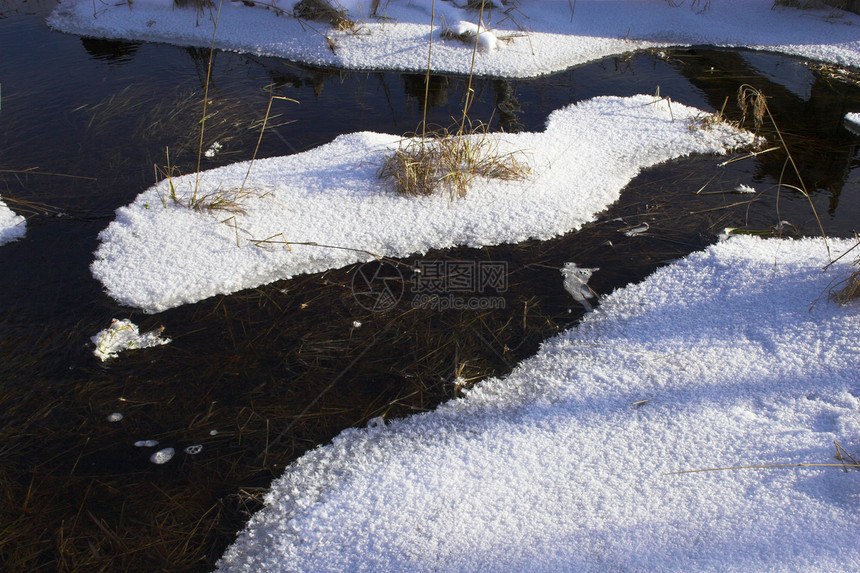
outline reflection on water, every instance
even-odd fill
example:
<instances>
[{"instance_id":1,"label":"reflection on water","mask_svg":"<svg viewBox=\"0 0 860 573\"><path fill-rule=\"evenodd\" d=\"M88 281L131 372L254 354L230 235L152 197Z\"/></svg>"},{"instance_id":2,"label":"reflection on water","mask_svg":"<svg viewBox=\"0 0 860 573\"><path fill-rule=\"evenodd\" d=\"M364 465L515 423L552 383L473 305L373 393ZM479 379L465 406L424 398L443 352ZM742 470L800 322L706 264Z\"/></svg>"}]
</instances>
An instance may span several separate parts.
<instances>
[{"instance_id":1,"label":"reflection on water","mask_svg":"<svg viewBox=\"0 0 860 573\"><path fill-rule=\"evenodd\" d=\"M88 38L82 37L81 42L86 51L95 59L103 60L109 63L120 64L130 62L136 53L142 42L127 42L94 38Z\"/></svg>"},{"instance_id":2,"label":"reflection on water","mask_svg":"<svg viewBox=\"0 0 860 573\"><path fill-rule=\"evenodd\" d=\"M821 72L814 72L801 62L786 57L758 54L698 51L695 58L685 58L676 64L677 68L690 82L705 92L712 108L719 109L728 97L731 111L737 115L734 104L739 82L750 83L767 95L774 118L803 176L804 182L810 193L828 195L826 211L834 232L844 234L856 229L856 218L840 216L837 208L844 188L848 183L852 199L856 204L857 190L850 187L848 173L857 159L857 137L845 129L843 120L846 113L858 109L858 87L831 78ZM783 176L785 182L796 186L800 185L789 169L783 174L786 158L784 153L762 154L756 161L754 181L772 186ZM774 130L767 124L763 133L772 142L776 141Z\"/></svg>"},{"instance_id":3,"label":"reflection on water","mask_svg":"<svg viewBox=\"0 0 860 573\"><path fill-rule=\"evenodd\" d=\"M0 533L0 559L16 570L208 570L259 500L260 492L292 459L351 425L428 409L484 376L504 373L535 351L540 341L571 324L581 312L563 286L559 269L567 262L600 269L588 282L599 294L645 276L658 266L714 240L725 226L772 227L785 218L806 234L816 231L805 197L784 189L777 212L775 189L786 159L776 152L718 167L712 157L678 161L649 170L632 182L619 203L594 224L555 240L480 249L451 249L400 262L405 272L427 261L503 262L508 270L504 309L472 311L394 308L384 313L367 312L352 297L353 267L297 278L148 317L114 304L88 272L98 237L116 211L155 181L154 167L170 166L185 174L196 168L201 98L209 56L207 50L76 38L48 31L41 20L52 4L19 2L0 21L2 112L0 119L0 194L14 210L29 217L26 239L0 248L0 385L0 522L11 525ZM733 98L741 82L762 88L827 228L834 235L849 235L860 219L860 139L843 128L843 113L860 110L860 89L783 56L691 49L616 57L537 80L476 79L471 117L508 132L541 130L550 111L593 96L660 92L678 102L716 110L739 119ZM424 112L424 75L320 69L248 55L215 54L204 148L219 140L223 147L206 168L251 157L268 100L267 86L301 104L276 106L258 156L294 153L325 143L342 133L363 130L402 133L417 130ZM172 344L101 363L93 357L90 338L115 318L131 318L143 332L163 327ZM449 126L460 117L466 80L459 76L431 75L427 124ZM166 464L151 463L154 443L175 453ZM733 193L741 182L761 192L752 198Z\"/></svg>"}]
</instances>

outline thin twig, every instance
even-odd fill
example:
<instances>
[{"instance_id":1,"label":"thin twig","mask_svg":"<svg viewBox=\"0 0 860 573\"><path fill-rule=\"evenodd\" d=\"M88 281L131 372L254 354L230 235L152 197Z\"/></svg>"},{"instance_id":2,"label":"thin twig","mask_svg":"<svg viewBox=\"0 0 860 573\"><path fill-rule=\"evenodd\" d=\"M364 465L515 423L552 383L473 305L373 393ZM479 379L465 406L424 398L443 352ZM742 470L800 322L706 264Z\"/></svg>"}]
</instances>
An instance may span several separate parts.
<instances>
[{"instance_id":1,"label":"thin twig","mask_svg":"<svg viewBox=\"0 0 860 573\"><path fill-rule=\"evenodd\" d=\"M240 196L242 193L249 176L265 131L271 108L273 99L281 99L291 101L295 103L300 103L296 100L282 96L273 96L273 85L270 83L270 95L267 108L262 125L257 143L246 173L245 177L238 193Z\"/></svg>"},{"instance_id":2,"label":"thin twig","mask_svg":"<svg viewBox=\"0 0 860 573\"><path fill-rule=\"evenodd\" d=\"M462 136L465 128L465 123L467 119L468 110L471 104L472 98L471 96L473 92L472 88L472 84L474 68L481 30L483 23L483 17L485 4L485 0L482 0L481 5L481 9L479 15L478 23L469 74L466 92L462 119L458 136Z\"/></svg>"},{"instance_id":3,"label":"thin twig","mask_svg":"<svg viewBox=\"0 0 860 573\"><path fill-rule=\"evenodd\" d=\"M428 46L428 61L425 76L425 86L424 103L422 121L421 140L424 141L426 132L426 121L429 96L430 73L431 67L432 45L432 40L434 31L435 17L435 0L433 0L431 6L431 15L430 34Z\"/></svg>"},{"instance_id":4,"label":"thin twig","mask_svg":"<svg viewBox=\"0 0 860 573\"><path fill-rule=\"evenodd\" d=\"M835 467L844 468L851 467L860 468L860 464L844 464L800 463L794 464L780 464L758 465L736 466L699 469L664 473L663 475L675 475L695 473L747 469L760 469L781 468L804 467Z\"/></svg>"}]
</instances>

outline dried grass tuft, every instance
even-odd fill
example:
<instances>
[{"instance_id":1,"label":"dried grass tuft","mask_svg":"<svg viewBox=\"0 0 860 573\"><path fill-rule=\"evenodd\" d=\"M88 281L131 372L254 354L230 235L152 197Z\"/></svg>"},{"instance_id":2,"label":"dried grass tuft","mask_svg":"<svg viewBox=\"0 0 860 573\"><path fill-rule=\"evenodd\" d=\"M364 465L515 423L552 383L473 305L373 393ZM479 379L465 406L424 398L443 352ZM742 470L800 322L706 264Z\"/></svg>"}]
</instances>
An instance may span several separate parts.
<instances>
[{"instance_id":1,"label":"dried grass tuft","mask_svg":"<svg viewBox=\"0 0 860 573\"><path fill-rule=\"evenodd\" d=\"M743 84L738 88L737 97L738 106L742 113L741 125L745 122L749 113L751 113L753 118L756 132L758 132L763 123L765 115L768 111L767 104L767 98L762 91L758 90L747 84Z\"/></svg>"},{"instance_id":2,"label":"dried grass tuft","mask_svg":"<svg viewBox=\"0 0 860 573\"><path fill-rule=\"evenodd\" d=\"M860 260L858 260L858 269L846 279L844 287L833 292L832 295L833 300L841 304L844 304L854 300L860 299Z\"/></svg>"},{"instance_id":3,"label":"dried grass tuft","mask_svg":"<svg viewBox=\"0 0 860 573\"><path fill-rule=\"evenodd\" d=\"M729 99L727 96L720 111L716 113L700 113L688 120L688 127L691 131L700 130L710 131L714 128L720 125L730 125L738 127L738 124L729 120L724 113Z\"/></svg>"},{"instance_id":4,"label":"dried grass tuft","mask_svg":"<svg viewBox=\"0 0 860 573\"><path fill-rule=\"evenodd\" d=\"M328 0L302 0L294 6L293 11L294 17L305 20L328 23L337 29L342 31L354 29L356 23L348 17L348 12L344 9L335 8Z\"/></svg>"},{"instance_id":5,"label":"dried grass tuft","mask_svg":"<svg viewBox=\"0 0 860 573\"><path fill-rule=\"evenodd\" d=\"M454 135L445 130L433 137L409 139L384 162L376 175L382 180L391 182L398 193L409 196L427 196L442 192L448 193L452 199L465 197L475 177L508 181L525 179L531 173L528 164L518 157L519 153L503 153L499 151L499 141L497 137L485 132L482 127L464 135Z\"/></svg>"},{"instance_id":6,"label":"dried grass tuft","mask_svg":"<svg viewBox=\"0 0 860 573\"><path fill-rule=\"evenodd\" d=\"M825 79L860 87L860 73L851 70L843 67L824 63L809 63L808 68Z\"/></svg>"},{"instance_id":7,"label":"dried grass tuft","mask_svg":"<svg viewBox=\"0 0 860 573\"><path fill-rule=\"evenodd\" d=\"M773 5L774 8L778 7L793 8L803 10L830 10L829 18L838 18L843 16L845 11L849 11L859 13L860 5L856 0L774 0Z\"/></svg>"},{"instance_id":8,"label":"dried grass tuft","mask_svg":"<svg viewBox=\"0 0 860 573\"><path fill-rule=\"evenodd\" d=\"M829 298L837 303L844 304L860 299L860 256L854 262L856 268L850 276L836 284L830 291ZM860 239L849 251L850 251L860 246Z\"/></svg>"},{"instance_id":9,"label":"dried grass tuft","mask_svg":"<svg viewBox=\"0 0 860 573\"><path fill-rule=\"evenodd\" d=\"M690 4L690 8L698 13L702 13L706 11L710 8L711 0L691 0ZM671 7L676 8L682 6L685 2L685 0L665 0Z\"/></svg>"}]
</instances>

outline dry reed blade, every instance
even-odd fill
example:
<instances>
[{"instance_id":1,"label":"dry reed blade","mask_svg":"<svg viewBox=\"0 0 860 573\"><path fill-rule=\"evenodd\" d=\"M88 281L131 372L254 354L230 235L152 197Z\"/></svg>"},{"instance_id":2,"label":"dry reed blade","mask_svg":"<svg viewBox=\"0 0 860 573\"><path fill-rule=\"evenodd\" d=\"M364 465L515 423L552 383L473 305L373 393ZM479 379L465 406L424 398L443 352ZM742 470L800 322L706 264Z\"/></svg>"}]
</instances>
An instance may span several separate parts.
<instances>
[{"instance_id":1,"label":"dry reed blade","mask_svg":"<svg viewBox=\"0 0 860 573\"><path fill-rule=\"evenodd\" d=\"M203 113L200 124L200 135L198 149L197 164L194 189L192 197L192 203L196 203L199 184L199 178L203 144L205 120L207 115L208 96L210 83L215 39L223 0L219 0L218 8L216 14L213 27L212 39L211 39L206 79L204 91Z\"/></svg>"},{"instance_id":2,"label":"dry reed blade","mask_svg":"<svg viewBox=\"0 0 860 573\"><path fill-rule=\"evenodd\" d=\"M849 467L860 468L860 464L847 464L841 463L837 464L815 463L797 463L793 464L773 464L753 465L722 467L707 468L663 473L663 475L677 475L697 473L747 469L761 469L784 468L809 467L832 467L845 468Z\"/></svg>"},{"instance_id":3,"label":"dry reed blade","mask_svg":"<svg viewBox=\"0 0 860 573\"><path fill-rule=\"evenodd\" d=\"M743 115L742 123L751 109L757 131L762 125L765 114L772 124L781 145L785 151L787 157L778 182L777 191L777 204L778 206L779 189L784 186L796 189L806 197L818 225L828 256L832 261L832 256L827 235L824 230L823 225L801 175L800 171L766 102L766 97L762 91L748 84L742 84L738 89L737 95L738 103ZM783 182L783 178L786 166L790 164L801 187L791 186Z\"/></svg>"}]
</instances>

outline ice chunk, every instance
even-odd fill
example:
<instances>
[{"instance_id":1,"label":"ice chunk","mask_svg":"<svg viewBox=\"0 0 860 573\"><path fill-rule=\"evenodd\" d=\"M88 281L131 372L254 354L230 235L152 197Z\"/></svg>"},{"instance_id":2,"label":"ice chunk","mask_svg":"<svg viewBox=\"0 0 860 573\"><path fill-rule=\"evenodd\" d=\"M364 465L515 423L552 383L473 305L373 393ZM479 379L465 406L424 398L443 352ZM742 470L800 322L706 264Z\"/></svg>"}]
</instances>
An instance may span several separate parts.
<instances>
[{"instance_id":1,"label":"ice chunk","mask_svg":"<svg viewBox=\"0 0 860 573\"><path fill-rule=\"evenodd\" d=\"M574 299L584 307L587 312L593 310L593 308L587 299L594 298L594 293L587 284L593 273L599 270L599 268L580 268L574 263L570 262L565 264L561 271L564 278L564 287L571 295Z\"/></svg>"},{"instance_id":2,"label":"ice chunk","mask_svg":"<svg viewBox=\"0 0 860 573\"><path fill-rule=\"evenodd\" d=\"M137 441L133 444L137 447L152 447L157 446L159 442L156 440L139 440L141 441Z\"/></svg>"},{"instance_id":3,"label":"ice chunk","mask_svg":"<svg viewBox=\"0 0 860 573\"><path fill-rule=\"evenodd\" d=\"M159 338L163 331L163 327L143 334L139 333L138 326L127 320L120 320L114 319L109 328L100 332L91 338L96 347L93 353L103 361L114 358L123 350L145 348L166 344L170 342L170 338Z\"/></svg>"},{"instance_id":4,"label":"ice chunk","mask_svg":"<svg viewBox=\"0 0 860 573\"><path fill-rule=\"evenodd\" d=\"M155 464L161 465L166 463L172 459L175 453L174 448L167 447L156 452L150 457L150 461Z\"/></svg>"},{"instance_id":5,"label":"ice chunk","mask_svg":"<svg viewBox=\"0 0 860 573\"><path fill-rule=\"evenodd\" d=\"M630 237L636 236L644 233L650 229L648 222L643 222L642 224L632 228L628 229L622 231L625 236Z\"/></svg>"}]
</instances>

